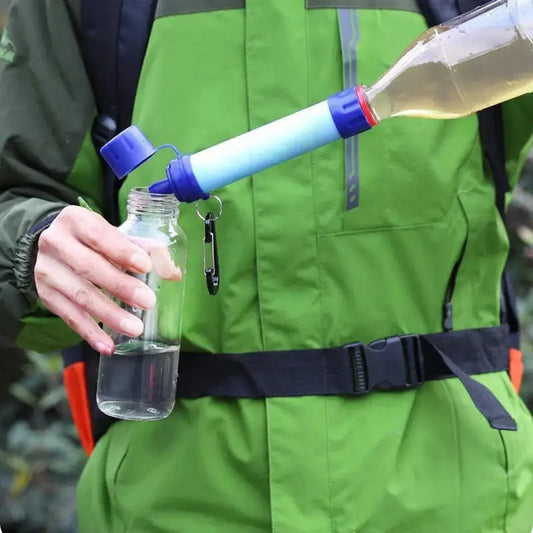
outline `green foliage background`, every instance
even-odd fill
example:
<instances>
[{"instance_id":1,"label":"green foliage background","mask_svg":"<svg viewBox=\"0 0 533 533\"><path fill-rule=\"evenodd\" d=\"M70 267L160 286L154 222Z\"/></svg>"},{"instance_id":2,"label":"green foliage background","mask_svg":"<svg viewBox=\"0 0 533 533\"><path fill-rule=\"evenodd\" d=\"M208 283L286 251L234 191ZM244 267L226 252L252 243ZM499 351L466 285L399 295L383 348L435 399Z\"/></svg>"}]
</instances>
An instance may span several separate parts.
<instances>
[{"instance_id":1,"label":"green foliage background","mask_svg":"<svg viewBox=\"0 0 533 533\"><path fill-rule=\"evenodd\" d=\"M4 351L0 357L15 356L23 364L20 368L21 376L13 383L2 382L8 393L4 392L0 407L0 524L4 533L46 532L55 533L71 533L77 531L75 489L77 479L86 460L73 427L62 381L62 360L59 354L44 355L35 353L22 354Z\"/></svg>"},{"instance_id":2,"label":"green foliage background","mask_svg":"<svg viewBox=\"0 0 533 533\"><path fill-rule=\"evenodd\" d=\"M525 166L519 185L514 194L513 201L510 207L507 222L511 243L511 249L509 259L509 267L517 297L517 303L521 326L521 345L524 356L525 371L521 391L521 396L533 413L533 151Z\"/></svg>"}]
</instances>

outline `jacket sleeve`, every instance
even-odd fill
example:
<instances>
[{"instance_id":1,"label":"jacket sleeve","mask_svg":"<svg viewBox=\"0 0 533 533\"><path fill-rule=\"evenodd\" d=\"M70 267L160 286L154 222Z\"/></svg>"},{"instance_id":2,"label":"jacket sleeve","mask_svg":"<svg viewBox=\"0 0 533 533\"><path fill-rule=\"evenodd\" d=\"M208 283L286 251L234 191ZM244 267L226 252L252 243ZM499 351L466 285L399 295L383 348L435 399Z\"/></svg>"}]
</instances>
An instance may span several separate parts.
<instances>
[{"instance_id":1,"label":"jacket sleeve","mask_svg":"<svg viewBox=\"0 0 533 533\"><path fill-rule=\"evenodd\" d=\"M80 338L58 318L50 314L38 300L33 281L33 263L39 234L65 205L77 203L77 196L82 195L98 206L101 187L101 168L88 134L95 113L94 101L77 42L77 15L74 0L15 0L11 6L7 27L0 42L0 336L25 348L46 352L75 344Z\"/></svg>"}]
</instances>

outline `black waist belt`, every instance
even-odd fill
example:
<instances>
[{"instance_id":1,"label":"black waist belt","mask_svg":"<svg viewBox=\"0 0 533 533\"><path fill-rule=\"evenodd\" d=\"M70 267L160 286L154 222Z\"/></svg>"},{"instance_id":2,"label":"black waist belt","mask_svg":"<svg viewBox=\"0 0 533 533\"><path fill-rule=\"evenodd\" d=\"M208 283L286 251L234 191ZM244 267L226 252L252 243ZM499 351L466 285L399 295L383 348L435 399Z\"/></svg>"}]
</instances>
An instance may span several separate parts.
<instances>
[{"instance_id":1,"label":"black waist belt","mask_svg":"<svg viewBox=\"0 0 533 533\"><path fill-rule=\"evenodd\" d=\"M459 378L475 404L493 427L499 429L516 430L516 423L488 388L473 379L469 375L503 371L508 369L507 328L502 326L423 335L411 335L391 337L369 344L355 343L335 348L277 351L236 354L182 353L180 357L177 398L196 398L204 396L251 398L317 395L361 395L376 391L405 390L420 386L426 381L455 377Z\"/></svg>"}]
</instances>

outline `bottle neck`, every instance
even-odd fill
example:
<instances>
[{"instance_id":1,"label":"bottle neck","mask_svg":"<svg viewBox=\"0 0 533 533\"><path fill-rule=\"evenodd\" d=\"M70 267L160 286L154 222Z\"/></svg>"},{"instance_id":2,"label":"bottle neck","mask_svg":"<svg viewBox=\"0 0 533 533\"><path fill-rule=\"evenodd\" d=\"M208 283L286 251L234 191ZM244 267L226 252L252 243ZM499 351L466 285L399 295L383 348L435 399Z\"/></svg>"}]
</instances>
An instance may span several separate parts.
<instances>
[{"instance_id":1,"label":"bottle neck","mask_svg":"<svg viewBox=\"0 0 533 533\"><path fill-rule=\"evenodd\" d=\"M165 218L174 219L178 217L179 213L179 202L173 194L154 194L149 192L148 188L135 188L130 190L127 202L127 207L128 217L157 218Z\"/></svg>"}]
</instances>

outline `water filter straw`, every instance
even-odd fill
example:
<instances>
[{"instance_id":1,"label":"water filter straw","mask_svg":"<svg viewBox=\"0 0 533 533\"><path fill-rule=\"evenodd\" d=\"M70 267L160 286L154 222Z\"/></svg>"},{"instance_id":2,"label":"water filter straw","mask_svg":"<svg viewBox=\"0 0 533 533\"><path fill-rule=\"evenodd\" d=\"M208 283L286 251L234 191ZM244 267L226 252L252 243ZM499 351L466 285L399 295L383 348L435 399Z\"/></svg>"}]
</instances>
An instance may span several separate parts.
<instances>
[{"instance_id":1,"label":"water filter straw","mask_svg":"<svg viewBox=\"0 0 533 533\"><path fill-rule=\"evenodd\" d=\"M376 122L365 96L364 89L360 86L342 91L319 103L194 154L179 156L170 162L166 170L167 178L150 185L149 190L153 193L167 194L172 193L181 201L188 202L209 198L209 192L342 138L346 138L370 129ZM131 126L108 142L101 150L102 155L117 176L121 179L153 155L157 150L151 144L136 126Z\"/></svg>"},{"instance_id":2,"label":"water filter straw","mask_svg":"<svg viewBox=\"0 0 533 533\"><path fill-rule=\"evenodd\" d=\"M396 63L369 87L357 86L338 93L322 102L194 154L181 156L175 147L178 157L167 166L166 178L149 186L152 193L172 193L181 201L189 202L209 197L208 192L339 139L350 137L368 129L381 120L396 116L415 116L429 118L459 118L529 92L533 89L531 62L533 55L533 0L494 0L481 7L426 31L408 48ZM130 127L106 144L100 152L120 179L154 154L156 150L137 127Z\"/></svg>"}]
</instances>

